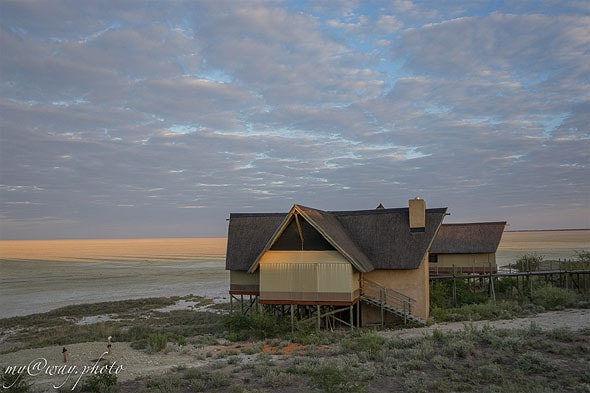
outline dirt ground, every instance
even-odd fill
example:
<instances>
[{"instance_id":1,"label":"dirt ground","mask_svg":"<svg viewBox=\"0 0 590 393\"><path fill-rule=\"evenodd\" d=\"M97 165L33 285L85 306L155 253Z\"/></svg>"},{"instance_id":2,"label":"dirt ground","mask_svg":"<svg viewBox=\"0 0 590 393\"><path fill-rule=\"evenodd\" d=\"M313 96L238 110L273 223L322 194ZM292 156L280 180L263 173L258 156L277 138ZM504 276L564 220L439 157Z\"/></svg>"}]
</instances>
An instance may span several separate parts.
<instances>
[{"instance_id":1,"label":"dirt ground","mask_svg":"<svg viewBox=\"0 0 590 393\"><path fill-rule=\"evenodd\" d=\"M384 334L389 335L397 335L401 337L412 337L418 335L432 333L433 330L437 329L443 332L459 331L464 329L465 325L472 325L478 328L488 325L498 329L512 329L529 328L533 322L538 328L545 330L551 330L559 328L568 328L575 331L590 328L590 309L567 309L567 310L547 312L528 317L508 320L462 322L442 323L432 325L427 327L390 331L385 331Z\"/></svg>"},{"instance_id":2,"label":"dirt ground","mask_svg":"<svg viewBox=\"0 0 590 393\"><path fill-rule=\"evenodd\" d=\"M197 348L191 345L185 347L170 346L162 352L151 354L131 348L128 343L118 342L114 337L110 355L104 353L108 350L106 341L74 344L67 346L67 363L63 362L62 346L55 346L33 349L27 349L1 355L0 366L25 367L37 390L51 392L68 380L66 386L70 386L78 379L82 382L85 377L94 370L100 370L107 362L113 365L109 372L116 374L120 382L130 381L140 377L162 375L174 367L200 367L216 360L216 354L233 350L243 356L242 362L254 361L257 354L247 355L241 351L248 343L228 343L221 342L217 345ZM508 320L447 323L435 324L429 327L394 330L385 330L380 333L388 337L397 336L405 338L431 334L435 329L445 332L464 330L466 324L480 328L486 325L499 329L528 328L533 322L539 329L548 330L559 328L568 328L572 330L590 329L590 309L573 309L539 314L531 317ZM297 351L297 344L293 344L277 353L273 347L266 346L264 351L269 353L278 361Z\"/></svg>"}]
</instances>

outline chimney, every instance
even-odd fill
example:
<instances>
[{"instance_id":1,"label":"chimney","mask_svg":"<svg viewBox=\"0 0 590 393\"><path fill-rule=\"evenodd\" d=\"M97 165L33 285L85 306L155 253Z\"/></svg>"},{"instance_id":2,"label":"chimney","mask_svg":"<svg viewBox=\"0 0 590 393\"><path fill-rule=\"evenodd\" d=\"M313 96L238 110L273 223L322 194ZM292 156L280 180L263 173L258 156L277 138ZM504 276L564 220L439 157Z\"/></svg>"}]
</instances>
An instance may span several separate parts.
<instances>
[{"instance_id":1,"label":"chimney","mask_svg":"<svg viewBox=\"0 0 590 393\"><path fill-rule=\"evenodd\" d=\"M417 198L409 200L409 216L410 232L425 232L425 218L426 204L424 200L419 197L415 197Z\"/></svg>"}]
</instances>

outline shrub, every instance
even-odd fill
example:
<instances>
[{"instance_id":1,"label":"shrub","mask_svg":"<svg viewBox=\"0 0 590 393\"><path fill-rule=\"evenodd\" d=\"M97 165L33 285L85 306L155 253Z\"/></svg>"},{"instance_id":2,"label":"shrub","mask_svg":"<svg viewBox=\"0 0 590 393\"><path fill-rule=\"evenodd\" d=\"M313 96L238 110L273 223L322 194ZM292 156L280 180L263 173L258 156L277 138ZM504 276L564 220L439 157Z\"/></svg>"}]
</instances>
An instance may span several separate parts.
<instances>
[{"instance_id":1,"label":"shrub","mask_svg":"<svg viewBox=\"0 0 590 393\"><path fill-rule=\"evenodd\" d=\"M576 295L571 291L549 285L545 285L534 290L531 299L534 304L544 307L545 309L552 310L562 309L573 305L576 300Z\"/></svg>"},{"instance_id":2,"label":"shrub","mask_svg":"<svg viewBox=\"0 0 590 393\"><path fill-rule=\"evenodd\" d=\"M343 347L347 349L351 350L355 353L360 357L366 358L370 360L375 360L378 354L381 350L386 340L381 336L373 332L369 332L356 337L351 338L343 343Z\"/></svg>"},{"instance_id":3,"label":"shrub","mask_svg":"<svg viewBox=\"0 0 590 393\"><path fill-rule=\"evenodd\" d=\"M430 303L432 308L448 308L455 307L467 304L473 304L485 302L487 301L487 296L482 293L477 293L473 292L468 283L464 279L449 280L437 280L432 283L430 290ZM453 299L453 293L455 293L455 299ZM456 300L456 304L454 304L454 300Z\"/></svg>"},{"instance_id":4,"label":"shrub","mask_svg":"<svg viewBox=\"0 0 590 393\"><path fill-rule=\"evenodd\" d=\"M316 369L315 371L311 376L310 385L327 393L353 392L367 392L367 386L364 385L354 380L354 376L348 371L350 370L340 368L332 364L325 364Z\"/></svg>"},{"instance_id":5,"label":"shrub","mask_svg":"<svg viewBox=\"0 0 590 393\"><path fill-rule=\"evenodd\" d=\"M168 338L167 334L163 333L155 333L149 335L147 341L148 345L151 350L155 352L159 352L166 348L168 340Z\"/></svg>"},{"instance_id":6,"label":"shrub","mask_svg":"<svg viewBox=\"0 0 590 393\"><path fill-rule=\"evenodd\" d=\"M183 383L180 385L189 385L197 391L205 391L229 385L230 384L228 375L220 372L212 372L196 368L191 368L184 371L181 378L189 383Z\"/></svg>"},{"instance_id":7,"label":"shrub","mask_svg":"<svg viewBox=\"0 0 590 393\"><path fill-rule=\"evenodd\" d=\"M588 269L590 266L590 251L583 250L581 251L575 251L577 260L573 263L570 266L571 269Z\"/></svg>"},{"instance_id":8,"label":"shrub","mask_svg":"<svg viewBox=\"0 0 590 393\"><path fill-rule=\"evenodd\" d=\"M100 373L88 377L81 391L92 393L113 393L118 391L117 386L117 377L115 374L107 373Z\"/></svg>"},{"instance_id":9,"label":"shrub","mask_svg":"<svg viewBox=\"0 0 590 393\"><path fill-rule=\"evenodd\" d=\"M444 348L444 352L449 355L454 359L457 357L464 358L475 354L475 349L474 342L467 338L459 336L453 336L449 339Z\"/></svg>"},{"instance_id":10,"label":"shrub","mask_svg":"<svg viewBox=\"0 0 590 393\"><path fill-rule=\"evenodd\" d=\"M240 341L253 338L258 339L265 339L285 335L291 331L290 323L284 318L279 318L263 312L256 312L245 315L237 312L226 315L222 318L223 325L229 332L228 338L233 341Z\"/></svg>"},{"instance_id":11,"label":"shrub","mask_svg":"<svg viewBox=\"0 0 590 393\"><path fill-rule=\"evenodd\" d=\"M436 355L432 357L432 362L435 368L440 370L445 369L452 369L453 367L453 362L447 357L440 355Z\"/></svg>"},{"instance_id":12,"label":"shrub","mask_svg":"<svg viewBox=\"0 0 590 393\"><path fill-rule=\"evenodd\" d=\"M431 311L431 315L434 320L438 322L447 321L464 321L469 320L473 321L478 320L510 319L522 314L526 314L525 310L514 301L498 301L495 305L490 301L483 303L462 305L462 307L445 309L441 308L435 308Z\"/></svg>"},{"instance_id":13,"label":"shrub","mask_svg":"<svg viewBox=\"0 0 590 393\"><path fill-rule=\"evenodd\" d=\"M284 386L289 386L294 384L296 380L294 375L278 370L272 369L266 369L266 372L262 376L262 381L263 385L273 388L278 388Z\"/></svg>"},{"instance_id":14,"label":"shrub","mask_svg":"<svg viewBox=\"0 0 590 393\"><path fill-rule=\"evenodd\" d=\"M526 352L517 359L516 363L516 367L524 372L543 373L554 370L556 366L542 354L538 352Z\"/></svg>"},{"instance_id":15,"label":"shrub","mask_svg":"<svg viewBox=\"0 0 590 393\"><path fill-rule=\"evenodd\" d=\"M536 271L538 270L540 265L544 258L543 256L533 253L525 254L519 257L515 262L513 266L515 269L521 271L521 272Z\"/></svg>"},{"instance_id":16,"label":"shrub","mask_svg":"<svg viewBox=\"0 0 590 393\"><path fill-rule=\"evenodd\" d=\"M503 277L495 280L496 290L498 295L508 299L518 298L519 294L518 282L516 278L510 277Z\"/></svg>"},{"instance_id":17,"label":"shrub","mask_svg":"<svg viewBox=\"0 0 590 393\"><path fill-rule=\"evenodd\" d=\"M146 325L142 323L142 324L135 325L131 327L125 332L121 334L120 341L127 341L131 342L145 339L151 332L150 328Z\"/></svg>"}]
</instances>

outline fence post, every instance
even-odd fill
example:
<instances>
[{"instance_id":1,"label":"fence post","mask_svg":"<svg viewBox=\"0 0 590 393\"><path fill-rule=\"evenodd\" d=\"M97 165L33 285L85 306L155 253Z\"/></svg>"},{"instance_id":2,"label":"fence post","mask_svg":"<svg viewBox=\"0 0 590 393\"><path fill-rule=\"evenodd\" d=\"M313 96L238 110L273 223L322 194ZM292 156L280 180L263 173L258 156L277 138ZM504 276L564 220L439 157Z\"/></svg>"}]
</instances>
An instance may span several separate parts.
<instances>
[{"instance_id":1,"label":"fence post","mask_svg":"<svg viewBox=\"0 0 590 393\"><path fill-rule=\"evenodd\" d=\"M457 297L456 278L456 268L454 264L453 265L452 269L453 281L453 304L456 308L457 304Z\"/></svg>"},{"instance_id":2,"label":"fence post","mask_svg":"<svg viewBox=\"0 0 590 393\"><path fill-rule=\"evenodd\" d=\"M381 320L381 328L384 328L384 308L385 296L384 291L381 287L380 292L380 302Z\"/></svg>"},{"instance_id":3,"label":"fence post","mask_svg":"<svg viewBox=\"0 0 590 393\"><path fill-rule=\"evenodd\" d=\"M320 330L321 328L321 306L319 305L317 305L317 329Z\"/></svg>"},{"instance_id":4,"label":"fence post","mask_svg":"<svg viewBox=\"0 0 590 393\"><path fill-rule=\"evenodd\" d=\"M408 324L407 323L407 315L406 306L408 302L406 301L408 300L404 300L404 325Z\"/></svg>"},{"instance_id":5,"label":"fence post","mask_svg":"<svg viewBox=\"0 0 590 393\"><path fill-rule=\"evenodd\" d=\"M491 266L491 262L489 259L489 253L488 255L488 262L490 270L490 281L492 300L493 298L493 304L496 305L496 298L494 284L493 280L493 276Z\"/></svg>"}]
</instances>

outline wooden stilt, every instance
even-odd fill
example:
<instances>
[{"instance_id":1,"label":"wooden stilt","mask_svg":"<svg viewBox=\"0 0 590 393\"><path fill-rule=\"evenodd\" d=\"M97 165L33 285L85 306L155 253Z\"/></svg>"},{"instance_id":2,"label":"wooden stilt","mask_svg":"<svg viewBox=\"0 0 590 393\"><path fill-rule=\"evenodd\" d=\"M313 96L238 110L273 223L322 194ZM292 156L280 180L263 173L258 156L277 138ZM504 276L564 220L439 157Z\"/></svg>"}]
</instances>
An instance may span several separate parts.
<instances>
[{"instance_id":1,"label":"wooden stilt","mask_svg":"<svg viewBox=\"0 0 590 393\"><path fill-rule=\"evenodd\" d=\"M317 328L318 330L321 329L321 306L319 305L318 304L316 309L317 311Z\"/></svg>"}]
</instances>

